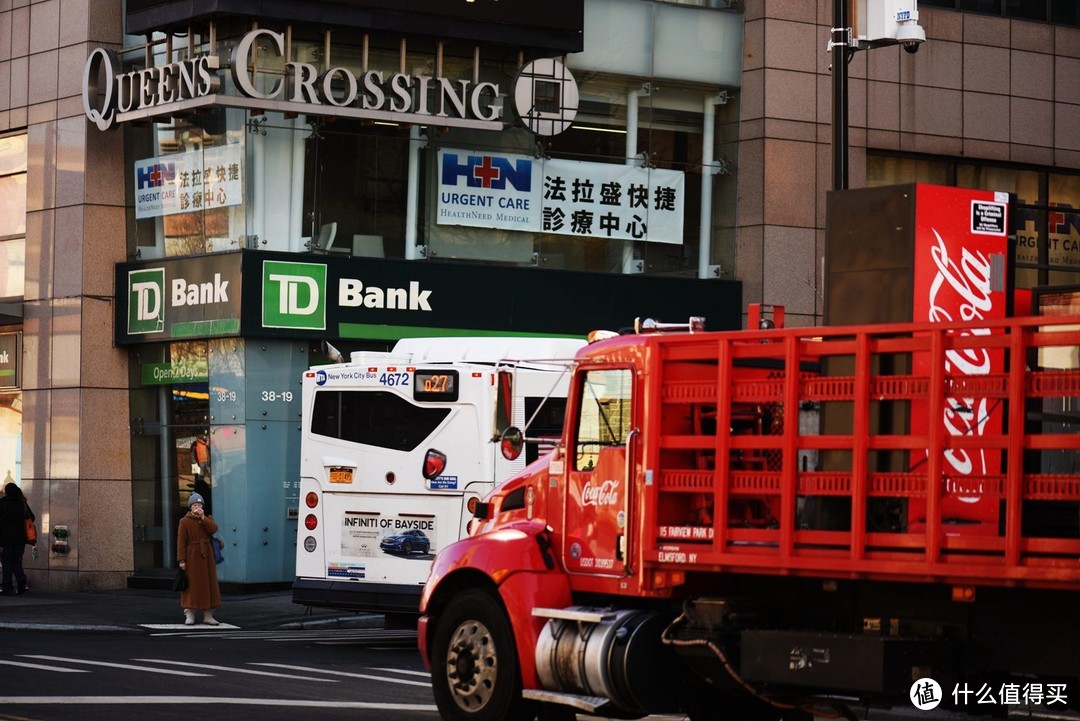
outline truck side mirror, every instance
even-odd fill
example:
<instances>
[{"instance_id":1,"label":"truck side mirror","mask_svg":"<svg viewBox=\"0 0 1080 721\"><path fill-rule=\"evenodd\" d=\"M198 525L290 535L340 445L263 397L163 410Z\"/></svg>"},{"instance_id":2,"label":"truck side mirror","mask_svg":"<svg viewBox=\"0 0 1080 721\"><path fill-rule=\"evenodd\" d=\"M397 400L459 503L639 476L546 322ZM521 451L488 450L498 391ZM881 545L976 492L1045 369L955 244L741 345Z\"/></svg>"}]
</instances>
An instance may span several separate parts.
<instances>
[{"instance_id":1,"label":"truck side mirror","mask_svg":"<svg viewBox=\"0 0 1080 721\"><path fill-rule=\"evenodd\" d=\"M510 460L516 460L520 455L524 445L524 436L521 430L514 426L510 426L503 431L500 437L500 450L505 459Z\"/></svg>"},{"instance_id":2,"label":"truck side mirror","mask_svg":"<svg viewBox=\"0 0 1080 721\"><path fill-rule=\"evenodd\" d=\"M438 477L445 469L447 461L447 455L435 449L428 449L425 454L422 470L423 477L428 480L432 480Z\"/></svg>"}]
</instances>

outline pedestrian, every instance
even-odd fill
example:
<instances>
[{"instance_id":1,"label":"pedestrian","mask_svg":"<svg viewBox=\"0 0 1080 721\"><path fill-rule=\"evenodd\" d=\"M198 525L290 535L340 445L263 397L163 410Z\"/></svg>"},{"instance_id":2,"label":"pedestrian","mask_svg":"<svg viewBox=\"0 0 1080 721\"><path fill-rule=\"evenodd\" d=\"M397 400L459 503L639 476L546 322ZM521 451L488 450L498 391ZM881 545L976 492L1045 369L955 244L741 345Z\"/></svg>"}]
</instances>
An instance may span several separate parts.
<instances>
[{"instance_id":1,"label":"pedestrian","mask_svg":"<svg viewBox=\"0 0 1080 721\"><path fill-rule=\"evenodd\" d=\"M211 516L204 514L204 500L200 494L192 493L188 500L189 511L180 521L178 529L177 550L179 567L184 570L188 578L188 588L181 593L180 601L185 615L185 625L195 625L196 610L202 610L202 623L213 626L219 625L213 614L213 610L221 606L221 599L216 570L215 557L211 544L213 535L218 529L218 525Z\"/></svg>"},{"instance_id":2,"label":"pedestrian","mask_svg":"<svg viewBox=\"0 0 1080 721\"><path fill-rule=\"evenodd\" d=\"M21 489L14 482L4 485L4 495L0 499L0 560L2 564L2 582L0 582L0 594L9 595L26 593L27 588L27 579L22 563L23 556L27 542L26 527L26 519L36 520Z\"/></svg>"}]
</instances>

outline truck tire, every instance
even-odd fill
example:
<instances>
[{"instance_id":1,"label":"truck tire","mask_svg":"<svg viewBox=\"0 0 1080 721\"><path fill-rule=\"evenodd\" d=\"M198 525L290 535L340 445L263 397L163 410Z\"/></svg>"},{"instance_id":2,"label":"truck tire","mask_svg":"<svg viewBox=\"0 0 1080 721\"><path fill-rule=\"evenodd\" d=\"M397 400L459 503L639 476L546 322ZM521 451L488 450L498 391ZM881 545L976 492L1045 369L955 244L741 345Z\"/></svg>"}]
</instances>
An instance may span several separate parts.
<instances>
[{"instance_id":1,"label":"truck tire","mask_svg":"<svg viewBox=\"0 0 1080 721\"><path fill-rule=\"evenodd\" d=\"M438 618L433 635L432 674L433 693L443 721L529 721L536 716L536 707L521 697L522 686L513 635L509 620L497 598L490 592L472 589L454 596Z\"/></svg>"}]
</instances>

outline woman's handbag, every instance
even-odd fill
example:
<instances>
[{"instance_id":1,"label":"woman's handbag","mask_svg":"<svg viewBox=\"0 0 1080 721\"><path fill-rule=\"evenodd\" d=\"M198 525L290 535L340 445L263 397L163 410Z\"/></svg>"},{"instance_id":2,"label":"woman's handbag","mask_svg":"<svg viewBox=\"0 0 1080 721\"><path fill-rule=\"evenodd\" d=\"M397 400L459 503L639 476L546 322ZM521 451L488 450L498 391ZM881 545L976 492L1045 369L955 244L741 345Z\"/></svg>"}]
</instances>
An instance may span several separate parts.
<instances>
[{"instance_id":1,"label":"woman's handbag","mask_svg":"<svg viewBox=\"0 0 1080 721\"><path fill-rule=\"evenodd\" d=\"M26 544L31 545L35 545L38 538L34 520L28 506L25 506L25 514L24 523L26 539Z\"/></svg>"},{"instance_id":2,"label":"woman's handbag","mask_svg":"<svg viewBox=\"0 0 1080 721\"><path fill-rule=\"evenodd\" d=\"M223 546L223 541L215 536L211 538L211 543L213 550L216 564L220 564L224 561Z\"/></svg>"},{"instance_id":3,"label":"woman's handbag","mask_svg":"<svg viewBox=\"0 0 1080 721\"><path fill-rule=\"evenodd\" d=\"M188 589L189 582L185 570L181 568L182 569L178 569L172 585L172 590L175 592L182 592Z\"/></svg>"}]
</instances>

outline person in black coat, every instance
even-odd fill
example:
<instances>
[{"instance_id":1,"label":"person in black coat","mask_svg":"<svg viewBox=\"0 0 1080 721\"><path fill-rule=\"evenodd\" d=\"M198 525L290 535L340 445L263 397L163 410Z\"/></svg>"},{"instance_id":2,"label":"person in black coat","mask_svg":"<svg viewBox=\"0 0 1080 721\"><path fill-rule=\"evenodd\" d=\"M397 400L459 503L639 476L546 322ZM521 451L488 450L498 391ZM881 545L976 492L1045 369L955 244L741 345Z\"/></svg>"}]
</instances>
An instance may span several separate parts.
<instances>
[{"instance_id":1,"label":"person in black coat","mask_svg":"<svg viewBox=\"0 0 1080 721\"><path fill-rule=\"evenodd\" d=\"M2 563L2 583L0 583L0 594L9 595L16 593L15 583L17 583L17 593L24 593L27 589L27 580L22 563L23 556L27 542L25 519L36 520L20 488L14 483L7 483L4 487L4 495L0 499L0 559Z\"/></svg>"}]
</instances>

